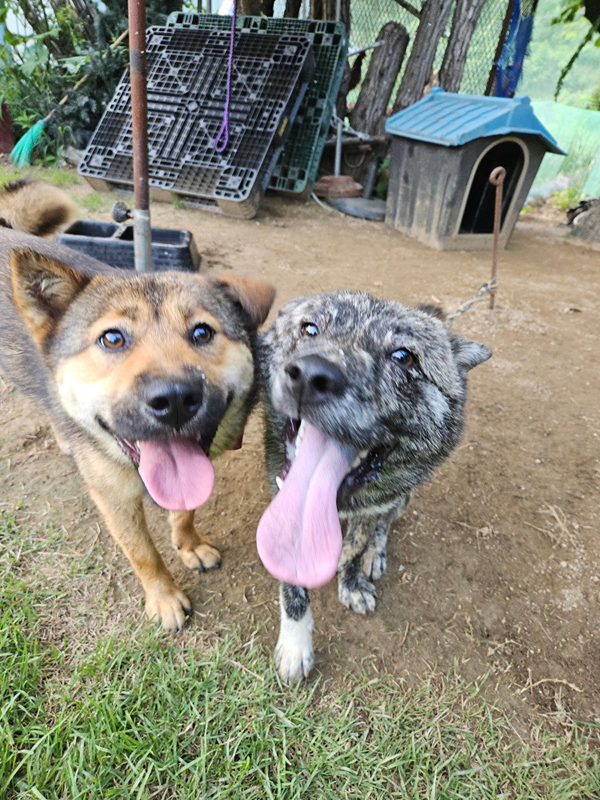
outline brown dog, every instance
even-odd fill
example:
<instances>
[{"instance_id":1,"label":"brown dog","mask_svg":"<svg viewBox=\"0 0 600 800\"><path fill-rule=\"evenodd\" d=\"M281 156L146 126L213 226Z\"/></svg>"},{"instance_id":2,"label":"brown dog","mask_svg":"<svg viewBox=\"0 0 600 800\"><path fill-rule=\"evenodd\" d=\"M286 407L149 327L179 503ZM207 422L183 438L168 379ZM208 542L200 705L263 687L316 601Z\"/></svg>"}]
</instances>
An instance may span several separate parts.
<instances>
[{"instance_id":1,"label":"brown dog","mask_svg":"<svg viewBox=\"0 0 600 800\"><path fill-rule=\"evenodd\" d=\"M254 345L257 327L265 320L275 295L272 286L258 279L233 276L212 279L179 272L141 274L123 273L67 248L16 231L0 228L0 368L14 384L48 410L60 448L72 455L110 531L128 557L144 588L148 616L159 618L166 630L179 630L191 608L188 598L176 585L149 536L143 510L144 486L159 505L169 509L173 543L187 567L203 570L220 566L219 552L193 528L193 510L208 500L215 477L210 459L237 445L255 397ZM46 189L37 210L39 221L68 219L68 205L61 192ZM19 226L23 187L0 194L0 206L4 225ZM28 230L37 232L31 203L27 203ZM52 228L47 223L40 226L45 233Z\"/></svg>"}]
</instances>

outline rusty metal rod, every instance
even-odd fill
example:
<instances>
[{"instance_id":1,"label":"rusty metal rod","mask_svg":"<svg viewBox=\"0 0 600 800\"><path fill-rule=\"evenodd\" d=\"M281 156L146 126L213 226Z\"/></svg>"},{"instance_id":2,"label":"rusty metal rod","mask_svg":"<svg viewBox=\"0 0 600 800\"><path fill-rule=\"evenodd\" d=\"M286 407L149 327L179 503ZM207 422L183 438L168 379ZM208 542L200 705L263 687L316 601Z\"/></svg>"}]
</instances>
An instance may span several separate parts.
<instances>
[{"instance_id":1,"label":"rusty metal rod","mask_svg":"<svg viewBox=\"0 0 600 800\"><path fill-rule=\"evenodd\" d=\"M500 166L495 168L490 174L489 181L492 185L496 187L495 196L492 259L492 268L490 284L490 299L489 308L494 309L497 281L497 272L498 250L499 238L501 223L503 184L506 174L506 169Z\"/></svg>"},{"instance_id":2,"label":"rusty metal rod","mask_svg":"<svg viewBox=\"0 0 600 800\"><path fill-rule=\"evenodd\" d=\"M149 204L148 169L147 104L146 71L146 27L145 0L128 0L131 92L134 195L134 250L136 270L142 272L150 271L152 267L151 240L151 228Z\"/></svg>"}]
</instances>

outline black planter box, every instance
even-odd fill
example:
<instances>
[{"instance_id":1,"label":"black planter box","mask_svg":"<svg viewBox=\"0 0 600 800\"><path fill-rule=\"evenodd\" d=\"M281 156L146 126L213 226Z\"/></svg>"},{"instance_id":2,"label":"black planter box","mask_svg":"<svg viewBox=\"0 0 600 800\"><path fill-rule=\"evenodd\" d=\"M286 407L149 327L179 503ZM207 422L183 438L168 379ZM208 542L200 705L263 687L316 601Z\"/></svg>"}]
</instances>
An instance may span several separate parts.
<instances>
[{"instance_id":1,"label":"black planter box","mask_svg":"<svg viewBox=\"0 0 600 800\"><path fill-rule=\"evenodd\" d=\"M113 267L125 269L134 269L134 253L133 226L88 220L77 220L58 236L59 243L90 256ZM200 259L191 232L185 230L164 228L151 228L152 268L158 271L175 270L199 271Z\"/></svg>"}]
</instances>

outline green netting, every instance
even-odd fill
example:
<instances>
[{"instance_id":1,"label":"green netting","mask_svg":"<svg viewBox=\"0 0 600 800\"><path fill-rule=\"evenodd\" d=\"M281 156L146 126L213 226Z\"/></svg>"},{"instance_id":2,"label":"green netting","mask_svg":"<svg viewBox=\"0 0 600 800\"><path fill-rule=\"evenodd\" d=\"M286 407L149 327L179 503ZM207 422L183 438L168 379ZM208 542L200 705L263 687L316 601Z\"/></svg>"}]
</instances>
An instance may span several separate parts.
<instances>
[{"instance_id":1,"label":"green netting","mask_svg":"<svg viewBox=\"0 0 600 800\"><path fill-rule=\"evenodd\" d=\"M472 37L461 83L460 91L469 94L484 94L492 66L509 0L487 0L483 7ZM352 0L351 7L352 18L350 39L352 46L362 48L374 43L382 26L391 20L395 21L403 25L409 33L410 42L403 64L405 69L411 46L420 20L393 0ZM447 33L440 40L433 69L439 69L442 63L450 27L454 11L450 10ZM422 2L413 0L412 5L420 11ZM367 73L363 66L363 74Z\"/></svg>"},{"instance_id":2,"label":"green netting","mask_svg":"<svg viewBox=\"0 0 600 800\"><path fill-rule=\"evenodd\" d=\"M586 196L600 196L600 111L587 110L563 105L550 101L532 102L535 113L557 140L559 145L568 155L564 157L548 153L544 158L531 190L532 196L549 196L552 192L574 187Z\"/></svg>"}]
</instances>

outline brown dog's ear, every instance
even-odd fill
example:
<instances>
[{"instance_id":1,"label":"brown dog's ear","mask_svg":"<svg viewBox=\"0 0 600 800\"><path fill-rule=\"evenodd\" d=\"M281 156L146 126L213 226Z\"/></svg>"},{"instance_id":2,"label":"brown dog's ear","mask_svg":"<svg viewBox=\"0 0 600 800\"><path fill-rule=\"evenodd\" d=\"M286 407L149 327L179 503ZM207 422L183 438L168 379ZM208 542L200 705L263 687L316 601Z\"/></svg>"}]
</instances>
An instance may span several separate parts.
<instances>
[{"instance_id":1,"label":"brown dog's ear","mask_svg":"<svg viewBox=\"0 0 600 800\"><path fill-rule=\"evenodd\" d=\"M230 275L217 278L213 280L213 284L223 290L227 296L242 308L249 320L253 329L257 328L266 320L275 296L275 288L269 283L261 279L247 276Z\"/></svg>"},{"instance_id":2,"label":"brown dog's ear","mask_svg":"<svg viewBox=\"0 0 600 800\"><path fill-rule=\"evenodd\" d=\"M59 262L26 249L16 249L11 254L11 279L13 300L34 340L40 345L77 294L78 294L90 280L81 274Z\"/></svg>"}]
</instances>

